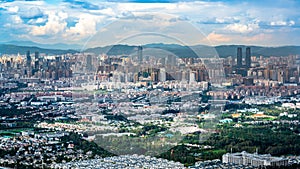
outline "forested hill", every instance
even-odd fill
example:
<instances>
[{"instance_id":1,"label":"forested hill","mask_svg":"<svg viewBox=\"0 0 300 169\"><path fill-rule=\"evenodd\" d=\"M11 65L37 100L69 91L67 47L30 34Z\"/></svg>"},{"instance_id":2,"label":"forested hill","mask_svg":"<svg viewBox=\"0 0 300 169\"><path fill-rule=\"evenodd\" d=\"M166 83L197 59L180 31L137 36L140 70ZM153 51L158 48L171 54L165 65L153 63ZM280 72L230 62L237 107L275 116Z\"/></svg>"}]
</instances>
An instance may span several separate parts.
<instances>
[{"instance_id":1,"label":"forested hill","mask_svg":"<svg viewBox=\"0 0 300 169\"><path fill-rule=\"evenodd\" d=\"M217 56L221 57L236 56L237 50L238 47L242 47L243 52L243 56L245 56L246 47L251 47L251 56L263 56L267 57L272 56L279 56L300 55L300 46L293 46L271 47L254 46L234 45L225 45L213 47L208 46L204 45L188 46L184 46L176 44L164 44L159 43L155 44L151 44L143 45L143 51L147 51L147 54L159 55L159 52L166 52L170 53L179 57L213 57ZM55 55L80 52L79 50L75 50L71 49L67 50L59 49L49 49L37 47L25 46L21 46L6 44L0 44L0 54L25 54L28 50L32 52L39 51L37 52ZM88 48L82 52L90 53L101 54L105 53L109 55L128 55L136 53L137 49L137 46L120 44L118 45L108 46L102 47ZM150 51L154 48L155 50Z\"/></svg>"},{"instance_id":2,"label":"forested hill","mask_svg":"<svg viewBox=\"0 0 300 169\"><path fill-rule=\"evenodd\" d=\"M31 46L21 46L6 44L0 44L0 54L16 54L25 55L27 51L30 51L32 53L37 52L44 53L50 55L59 55L69 53L74 53L78 52L75 50L71 50L53 49L48 49Z\"/></svg>"}]
</instances>

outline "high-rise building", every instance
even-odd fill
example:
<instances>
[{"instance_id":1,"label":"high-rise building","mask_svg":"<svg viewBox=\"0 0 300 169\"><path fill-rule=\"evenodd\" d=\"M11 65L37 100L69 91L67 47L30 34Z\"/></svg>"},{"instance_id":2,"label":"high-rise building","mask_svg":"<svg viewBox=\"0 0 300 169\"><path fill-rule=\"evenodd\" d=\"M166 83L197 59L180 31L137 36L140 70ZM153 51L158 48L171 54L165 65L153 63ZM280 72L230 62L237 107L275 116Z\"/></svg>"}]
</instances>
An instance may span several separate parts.
<instances>
[{"instance_id":1,"label":"high-rise building","mask_svg":"<svg viewBox=\"0 0 300 169\"><path fill-rule=\"evenodd\" d=\"M166 64L171 66L175 66L176 64L176 57L172 55L168 55L167 57L167 61Z\"/></svg>"},{"instance_id":2,"label":"high-rise building","mask_svg":"<svg viewBox=\"0 0 300 169\"><path fill-rule=\"evenodd\" d=\"M86 60L86 67L88 71L89 71L93 70L92 59L92 55L87 55Z\"/></svg>"},{"instance_id":3,"label":"high-rise building","mask_svg":"<svg viewBox=\"0 0 300 169\"><path fill-rule=\"evenodd\" d=\"M251 67L251 52L250 47L247 47L246 50L246 58L245 59L246 63L246 67L249 68Z\"/></svg>"},{"instance_id":4,"label":"high-rise building","mask_svg":"<svg viewBox=\"0 0 300 169\"><path fill-rule=\"evenodd\" d=\"M189 74L189 83L194 83L196 79L195 74L196 74L195 71L190 71Z\"/></svg>"},{"instance_id":5,"label":"high-rise building","mask_svg":"<svg viewBox=\"0 0 300 169\"><path fill-rule=\"evenodd\" d=\"M31 66L31 60L30 51L27 51L26 56L26 66L29 67Z\"/></svg>"},{"instance_id":6,"label":"high-rise building","mask_svg":"<svg viewBox=\"0 0 300 169\"><path fill-rule=\"evenodd\" d=\"M35 69L39 69L39 62L40 61L36 60L34 62L34 67Z\"/></svg>"},{"instance_id":7,"label":"high-rise building","mask_svg":"<svg viewBox=\"0 0 300 169\"><path fill-rule=\"evenodd\" d=\"M242 67L242 49L243 48L239 47L237 49L237 67L240 68Z\"/></svg>"},{"instance_id":8,"label":"high-rise building","mask_svg":"<svg viewBox=\"0 0 300 169\"><path fill-rule=\"evenodd\" d=\"M142 54L143 47L142 46L138 46L138 51L137 52L138 58L138 62L141 63L143 62L143 52Z\"/></svg>"},{"instance_id":9,"label":"high-rise building","mask_svg":"<svg viewBox=\"0 0 300 169\"><path fill-rule=\"evenodd\" d=\"M159 79L161 82L165 82L166 80L166 72L165 68L161 68L160 70L160 74Z\"/></svg>"},{"instance_id":10,"label":"high-rise building","mask_svg":"<svg viewBox=\"0 0 300 169\"><path fill-rule=\"evenodd\" d=\"M39 52L37 50L35 53L35 60L38 60L39 58Z\"/></svg>"}]
</instances>

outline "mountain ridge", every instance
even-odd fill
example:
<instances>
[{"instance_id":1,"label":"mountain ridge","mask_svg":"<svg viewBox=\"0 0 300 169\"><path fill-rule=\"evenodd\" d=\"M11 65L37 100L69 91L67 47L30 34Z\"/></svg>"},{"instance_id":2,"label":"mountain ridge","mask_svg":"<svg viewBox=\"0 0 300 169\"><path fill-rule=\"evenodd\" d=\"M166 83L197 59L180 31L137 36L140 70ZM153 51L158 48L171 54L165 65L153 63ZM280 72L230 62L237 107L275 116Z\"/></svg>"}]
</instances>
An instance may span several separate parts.
<instances>
[{"instance_id":1,"label":"mountain ridge","mask_svg":"<svg viewBox=\"0 0 300 169\"><path fill-rule=\"evenodd\" d=\"M81 48L83 46L76 44L70 44L58 43L48 44L38 43L31 41L9 41L7 42L2 42L2 44L14 45L19 46L30 47L34 47L43 48L52 49L69 50L76 50Z\"/></svg>"},{"instance_id":2,"label":"mountain ridge","mask_svg":"<svg viewBox=\"0 0 300 169\"><path fill-rule=\"evenodd\" d=\"M165 50L177 56L184 57L199 57L203 56L208 57L213 57L217 55L222 58L230 56L236 57L236 53L237 47L242 47L243 52L243 56L245 56L245 47L251 47L251 56L267 56L265 57L274 56L281 56L296 55L300 55L300 46L290 46L268 47L249 45L221 45L213 47L205 45L184 46L176 44L166 44L157 43L151 44L142 45L144 49L148 49L153 48L158 49ZM69 50L59 49L52 49L42 48L34 46L22 46L7 44L0 44L0 54L25 54L28 50L32 52L39 51L37 52L48 54L59 55L69 53L77 53L81 50L67 49ZM135 45L117 44L119 45L112 45L101 47L89 48L82 51L82 52L100 54L105 53L108 55L128 55L133 53L137 51L137 46Z\"/></svg>"},{"instance_id":3,"label":"mountain ridge","mask_svg":"<svg viewBox=\"0 0 300 169\"><path fill-rule=\"evenodd\" d=\"M0 44L0 54L18 54L25 55L27 51L30 51L31 53L36 52L48 54L53 55L60 55L68 53L75 53L79 52L75 50L70 50L52 49L48 49L36 47L20 46L4 44Z\"/></svg>"}]
</instances>

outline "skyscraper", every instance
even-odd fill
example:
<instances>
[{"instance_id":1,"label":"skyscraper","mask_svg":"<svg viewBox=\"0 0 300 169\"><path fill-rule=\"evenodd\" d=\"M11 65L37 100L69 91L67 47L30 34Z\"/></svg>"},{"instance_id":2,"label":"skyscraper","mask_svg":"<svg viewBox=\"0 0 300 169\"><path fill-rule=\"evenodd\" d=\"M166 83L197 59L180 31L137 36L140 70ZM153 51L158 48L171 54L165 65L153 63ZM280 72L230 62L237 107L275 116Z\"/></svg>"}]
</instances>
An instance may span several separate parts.
<instances>
[{"instance_id":1,"label":"skyscraper","mask_svg":"<svg viewBox=\"0 0 300 169\"><path fill-rule=\"evenodd\" d=\"M86 67L88 71L89 71L93 70L92 59L92 55L87 55L86 60Z\"/></svg>"},{"instance_id":2,"label":"skyscraper","mask_svg":"<svg viewBox=\"0 0 300 169\"><path fill-rule=\"evenodd\" d=\"M27 51L26 56L26 66L29 67L31 66L31 60L30 51Z\"/></svg>"},{"instance_id":3,"label":"skyscraper","mask_svg":"<svg viewBox=\"0 0 300 169\"><path fill-rule=\"evenodd\" d=\"M36 51L35 54L34 60L38 60L39 58L39 52Z\"/></svg>"},{"instance_id":4,"label":"skyscraper","mask_svg":"<svg viewBox=\"0 0 300 169\"><path fill-rule=\"evenodd\" d=\"M237 49L237 67L240 68L242 67L242 49L243 48L239 47Z\"/></svg>"},{"instance_id":5,"label":"skyscraper","mask_svg":"<svg viewBox=\"0 0 300 169\"><path fill-rule=\"evenodd\" d=\"M176 64L176 57L172 55L168 55L167 58L167 63L166 64L171 66L175 66Z\"/></svg>"},{"instance_id":6,"label":"skyscraper","mask_svg":"<svg viewBox=\"0 0 300 169\"><path fill-rule=\"evenodd\" d=\"M138 51L137 52L138 58L138 62L141 63L143 62L143 57L142 50L143 50L142 46L138 46Z\"/></svg>"},{"instance_id":7,"label":"skyscraper","mask_svg":"<svg viewBox=\"0 0 300 169\"><path fill-rule=\"evenodd\" d=\"M161 68L160 70L160 74L159 79L161 82L165 82L166 80L166 72L165 68Z\"/></svg>"},{"instance_id":8,"label":"skyscraper","mask_svg":"<svg viewBox=\"0 0 300 169\"><path fill-rule=\"evenodd\" d=\"M246 50L246 60L245 58L246 63L246 67L249 68L251 67L251 52L250 47L247 47Z\"/></svg>"},{"instance_id":9,"label":"skyscraper","mask_svg":"<svg viewBox=\"0 0 300 169\"><path fill-rule=\"evenodd\" d=\"M39 69L40 60L39 59L39 52L36 51L35 53L34 62L34 67L35 69Z\"/></svg>"}]
</instances>

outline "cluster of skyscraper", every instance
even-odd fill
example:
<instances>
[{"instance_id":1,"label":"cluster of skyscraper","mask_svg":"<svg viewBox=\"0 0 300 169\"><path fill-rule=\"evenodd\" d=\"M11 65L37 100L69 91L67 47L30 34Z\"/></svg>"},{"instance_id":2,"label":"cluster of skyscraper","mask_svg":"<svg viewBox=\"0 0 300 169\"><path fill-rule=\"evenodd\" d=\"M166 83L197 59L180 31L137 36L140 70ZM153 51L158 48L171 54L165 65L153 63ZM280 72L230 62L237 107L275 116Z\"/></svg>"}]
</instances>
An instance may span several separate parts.
<instances>
[{"instance_id":1,"label":"cluster of skyscraper","mask_svg":"<svg viewBox=\"0 0 300 169\"><path fill-rule=\"evenodd\" d=\"M199 58L177 58L176 56L166 53L155 54L155 56L149 55L143 56L143 47L139 45L136 49L136 54L125 56L108 56L101 59L100 63L97 67L98 80L102 81L106 81L127 82L159 82L170 81L174 80L181 81L196 82L205 81L209 79L207 70L204 65Z\"/></svg>"},{"instance_id":2,"label":"cluster of skyscraper","mask_svg":"<svg viewBox=\"0 0 300 169\"><path fill-rule=\"evenodd\" d=\"M246 53L245 62L245 66L243 63L242 47L238 47L237 50L237 58L236 71L237 73L242 75L245 76L247 75L247 71L250 67L251 69L251 51L250 47L246 47Z\"/></svg>"},{"instance_id":3,"label":"cluster of skyscraper","mask_svg":"<svg viewBox=\"0 0 300 169\"><path fill-rule=\"evenodd\" d=\"M60 78L68 78L72 77L72 71L71 66L75 64L77 60L69 58L72 57L68 54L64 55L59 55L55 56L47 55L43 53L41 54L36 50L33 54L29 51L25 52L25 57L19 54L17 56L13 55L4 55L0 57L0 77L7 78L13 78L17 79L32 78L53 79L56 80ZM87 57L89 69L92 69L90 65L92 60Z\"/></svg>"},{"instance_id":4,"label":"cluster of skyscraper","mask_svg":"<svg viewBox=\"0 0 300 169\"><path fill-rule=\"evenodd\" d=\"M25 65L26 63L26 68L24 69L24 73L25 77L47 78L58 79L61 77L71 77L72 75L72 70L70 69L70 65L71 65L66 59L61 56L56 56L55 59L46 59L45 57L41 57L39 56L39 52L35 52L34 57L34 58L31 56L30 51L27 51L26 56L26 60Z\"/></svg>"},{"instance_id":5,"label":"cluster of skyscraper","mask_svg":"<svg viewBox=\"0 0 300 169\"><path fill-rule=\"evenodd\" d=\"M245 65L243 65L242 59L243 61L242 51L242 47L238 47L237 50L237 68L243 68L241 67L250 68L251 66L251 51L250 47L247 47L246 50Z\"/></svg>"}]
</instances>

